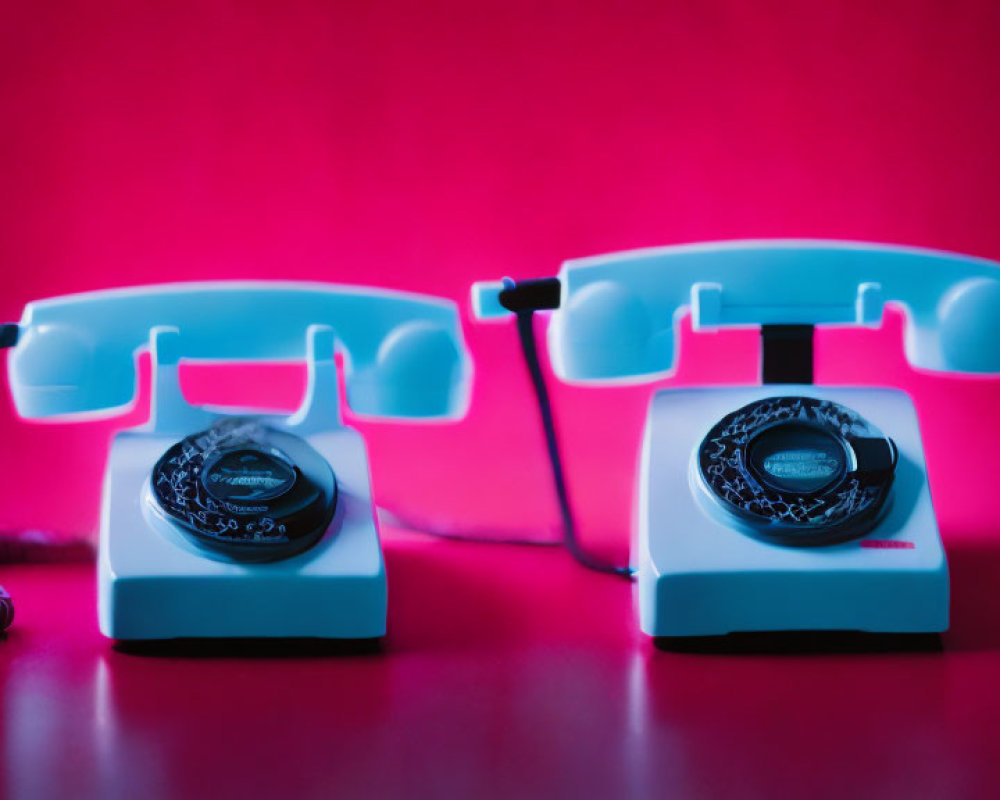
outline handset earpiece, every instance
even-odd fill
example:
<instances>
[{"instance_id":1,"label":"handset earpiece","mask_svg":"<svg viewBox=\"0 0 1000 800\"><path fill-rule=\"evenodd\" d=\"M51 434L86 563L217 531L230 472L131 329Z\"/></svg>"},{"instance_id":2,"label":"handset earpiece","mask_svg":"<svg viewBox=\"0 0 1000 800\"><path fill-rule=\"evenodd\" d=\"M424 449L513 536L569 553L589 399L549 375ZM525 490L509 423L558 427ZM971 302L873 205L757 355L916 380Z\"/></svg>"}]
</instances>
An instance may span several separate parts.
<instances>
[{"instance_id":1,"label":"handset earpiece","mask_svg":"<svg viewBox=\"0 0 1000 800\"><path fill-rule=\"evenodd\" d=\"M554 359L559 373L585 380L615 379L622 376L652 374L669 371L674 365L674 325L672 315L658 314L646 304L640 294L622 282L609 280L594 282L569 295L565 313L556 315L549 330L549 342L552 352L560 354Z\"/></svg>"},{"instance_id":2,"label":"handset earpiece","mask_svg":"<svg viewBox=\"0 0 1000 800\"><path fill-rule=\"evenodd\" d=\"M371 379L370 397L367 413L388 417L437 416L447 415L464 406L466 399L464 395L468 382L467 367L454 334L442 325L421 320L416 320L396 326L383 339L378 349ZM356 385L349 393L349 400L360 393ZM364 408L367 403L361 402L359 407Z\"/></svg>"},{"instance_id":3,"label":"handset earpiece","mask_svg":"<svg viewBox=\"0 0 1000 800\"><path fill-rule=\"evenodd\" d=\"M938 318L941 361L949 370L968 373L1000 373L1000 279L989 277L976 277L959 282L950 288L941 299L937 310Z\"/></svg>"}]
</instances>

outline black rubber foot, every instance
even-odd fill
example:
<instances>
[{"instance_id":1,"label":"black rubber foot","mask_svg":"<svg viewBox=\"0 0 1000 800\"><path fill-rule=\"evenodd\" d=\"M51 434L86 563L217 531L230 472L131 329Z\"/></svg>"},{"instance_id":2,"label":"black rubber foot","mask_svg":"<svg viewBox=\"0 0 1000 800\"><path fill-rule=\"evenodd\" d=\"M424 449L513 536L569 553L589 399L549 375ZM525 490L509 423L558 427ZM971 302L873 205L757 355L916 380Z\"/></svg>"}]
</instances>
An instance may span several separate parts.
<instances>
[{"instance_id":1,"label":"black rubber foot","mask_svg":"<svg viewBox=\"0 0 1000 800\"><path fill-rule=\"evenodd\" d=\"M941 652L943 648L940 635L935 633L872 633L856 631L782 631L778 632L741 632L718 636L654 637L656 649L672 652L718 654L845 653L924 652Z\"/></svg>"},{"instance_id":2,"label":"black rubber foot","mask_svg":"<svg viewBox=\"0 0 1000 800\"><path fill-rule=\"evenodd\" d=\"M383 640L379 638L351 639L293 638L181 638L161 640L117 640L113 646L116 651L132 655L147 656L199 658L302 658L371 655L380 654L383 649Z\"/></svg>"}]
</instances>

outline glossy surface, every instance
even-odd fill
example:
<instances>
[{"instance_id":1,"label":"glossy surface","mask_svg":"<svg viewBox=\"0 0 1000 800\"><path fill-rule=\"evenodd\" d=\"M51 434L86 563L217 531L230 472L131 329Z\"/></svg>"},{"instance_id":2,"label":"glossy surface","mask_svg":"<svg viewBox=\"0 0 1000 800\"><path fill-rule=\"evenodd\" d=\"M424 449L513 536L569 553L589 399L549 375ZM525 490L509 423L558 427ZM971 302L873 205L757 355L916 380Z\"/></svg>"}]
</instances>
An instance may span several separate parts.
<instances>
[{"instance_id":1,"label":"glossy surface","mask_svg":"<svg viewBox=\"0 0 1000 800\"><path fill-rule=\"evenodd\" d=\"M93 570L85 565L7 568L4 579L18 600L18 623L0 647L3 726L0 790L8 797L355 797L648 797L652 795L734 797L988 797L1000 779L1000 623L988 615L1000 549L964 546L951 550L955 587L955 624L940 653L702 654L662 652L638 634L632 615L630 587L623 581L581 571L561 551L392 538L386 547L391 590L390 633L381 653L354 655L273 651L139 656L114 650L95 630Z\"/></svg>"}]
</instances>

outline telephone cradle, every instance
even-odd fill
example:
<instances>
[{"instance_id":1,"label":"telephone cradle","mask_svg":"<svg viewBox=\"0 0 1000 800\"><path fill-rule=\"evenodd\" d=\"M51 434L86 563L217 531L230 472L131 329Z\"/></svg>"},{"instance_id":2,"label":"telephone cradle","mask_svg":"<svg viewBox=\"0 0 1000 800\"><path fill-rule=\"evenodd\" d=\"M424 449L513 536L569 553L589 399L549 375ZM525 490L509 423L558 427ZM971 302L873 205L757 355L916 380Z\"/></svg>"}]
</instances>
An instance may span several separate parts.
<instances>
[{"instance_id":1,"label":"telephone cradle","mask_svg":"<svg viewBox=\"0 0 1000 800\"><path fill-rule=\"evenodd\" d=\"M152 399L149 423L114 436L103 485L98 555L98 616L101 633L115 640L287 637L374 639L386 634L387 580L370 486L368 457L362 435L342 422L335 351L343 351L347 400L357 413L405 419L458 416L466 406L469 368L454 304L421 296L309 284L225 283L168 285L74 295L29 304L17 329L8 371L17 409L26 418L112 411L128 404L135 393L135 351L148 347L152 364ZM300 409L289 415L192 406L181 394L178 371L182 358L209 360L306 360L307 388Z\"/></svg>"},{"instance_id":2,"label":"telephone cradle","mask_svg":"<svg viewBox=\"0 0 1000 800\"><path fill-rule=\"evenodd\" d=\"M813 337L815 326L880 326L885 302L899 303L906 315L905 354L919 370L1000 375L1000 270L994 262L915 248L819 241L754 241L666 247L567 261L558 275L558 296L539 308L553 308L547 344L554 371L563 381L598 385L670 375L676 362L679 318L690 312L694 331L707 332L724 327L761 327L762 385L667 388L653 393L642 442L631 555L640 628L653 637L700 637L742 632L807 631L859 631L877 633L939 633L949 624L949 582L947 564L931 500L920 430L913 403L902 390L813 385ZM473 308L479 319L501 319L513 310L509 292L520 284L508 280L474 285Z\"/></svg>"}]
</instances>

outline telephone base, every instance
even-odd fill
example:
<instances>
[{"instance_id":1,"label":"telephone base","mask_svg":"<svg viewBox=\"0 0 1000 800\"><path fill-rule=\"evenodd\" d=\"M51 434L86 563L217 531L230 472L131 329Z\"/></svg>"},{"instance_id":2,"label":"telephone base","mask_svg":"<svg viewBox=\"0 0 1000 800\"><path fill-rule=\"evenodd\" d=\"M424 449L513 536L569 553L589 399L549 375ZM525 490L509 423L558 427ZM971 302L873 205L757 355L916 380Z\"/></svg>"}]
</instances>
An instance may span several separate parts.
<instances>
[{"instance_id":1,"label":"telephone base","mask_svg":"<svg viewBox=\"0 0 1000 800\"><path fill-rule=\"evenodd\" d=\"M948 628L949 588L947 565L932 507L917 416L906 393L888 389L818 387L807 384L662 390L651 401L644 438L634 545L640 625L645 634L656 637L718 636L739 632L792 631L857 631L873 633L940 633ZM819 397L848 406L881 428L898 446L899 458L890 500L882 516L865 535L837 544L810 547L777 545L751 536L703 490L694 466L694 454L708 431L725 415L755 400L784 395Z\"/></svg>"},{"instance_id":2,"label":"telephone base","mask_svg":"<svg viewBox=\"0 0 1000 800\"><path fill-rule=\"evenodd\" d=\"M158 458L180 438L138 429L117 434L112 445L104 485L99 552L99 621L101 632L109 638L125 641L172 639L306 637L329 639L371 639L385 635L387 596L385 570L371 499L366 451L360 433L349 428L340 427L303 436L331 465L339 483L338 509L330 526L318 543L298 556L268 563L239 563L202 552L148 507L148 478ZM281 428L282 417L268 423Z\"/></svg>"}]
</instances>

